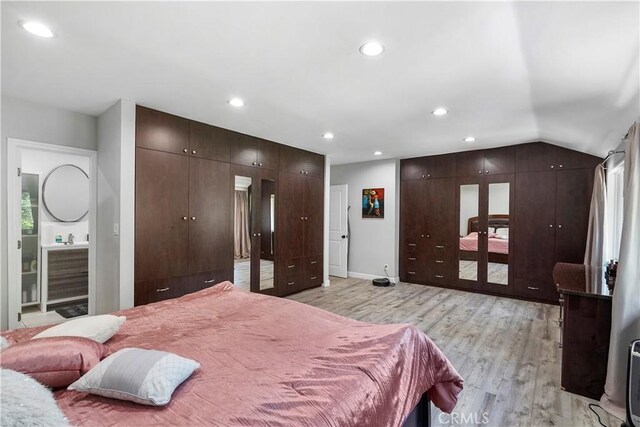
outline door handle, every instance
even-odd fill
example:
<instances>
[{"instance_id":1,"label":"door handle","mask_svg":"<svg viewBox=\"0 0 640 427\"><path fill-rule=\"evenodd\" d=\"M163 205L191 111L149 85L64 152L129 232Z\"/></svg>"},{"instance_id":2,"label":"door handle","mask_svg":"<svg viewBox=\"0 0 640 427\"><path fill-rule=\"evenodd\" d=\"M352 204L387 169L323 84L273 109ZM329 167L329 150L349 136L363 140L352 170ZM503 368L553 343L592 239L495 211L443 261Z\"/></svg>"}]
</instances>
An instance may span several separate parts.
<instances>
[{"instance_id":1,"label":"door handle","mask_svg":"<svg viewBox=\"0 0 640 427\"><path fill-rule=\"evenodd\" d=\"M348 235L342 235L342 236L340 237L344 239L348 237Z\"/></svg>"}]
</instances>

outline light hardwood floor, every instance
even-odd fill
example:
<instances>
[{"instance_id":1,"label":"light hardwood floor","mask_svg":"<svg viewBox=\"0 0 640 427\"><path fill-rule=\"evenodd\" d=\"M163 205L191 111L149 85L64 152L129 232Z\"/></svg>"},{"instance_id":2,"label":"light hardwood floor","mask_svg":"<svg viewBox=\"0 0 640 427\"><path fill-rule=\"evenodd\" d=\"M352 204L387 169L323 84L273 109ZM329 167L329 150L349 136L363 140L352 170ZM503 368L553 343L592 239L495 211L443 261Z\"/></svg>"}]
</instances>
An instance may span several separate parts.
<instances>
[{"instance_id":1,"label":"light hardwood floor","mask_svg":"<svg viewBox=\"0 0 640 427\"><path fill-rule=\"evenodd\" d=\"M454 412L482 422L482 413L487 413L489 426L599 426L595 416L587 406L594 401L560 390L560 363L561 351L558 347L559 333L557 321L559 312L556 306L420 285L402 283L390 288L373 287L368 280L332 278L330 287L312 289L288 298L352 318L373 323L413 323L430 337L446 355L464 379L464 387ZM453 421L434 407L432 425L456 425ZM606 426L618 427L621 421L596 408Z\"/></svg>"}]
</instances>

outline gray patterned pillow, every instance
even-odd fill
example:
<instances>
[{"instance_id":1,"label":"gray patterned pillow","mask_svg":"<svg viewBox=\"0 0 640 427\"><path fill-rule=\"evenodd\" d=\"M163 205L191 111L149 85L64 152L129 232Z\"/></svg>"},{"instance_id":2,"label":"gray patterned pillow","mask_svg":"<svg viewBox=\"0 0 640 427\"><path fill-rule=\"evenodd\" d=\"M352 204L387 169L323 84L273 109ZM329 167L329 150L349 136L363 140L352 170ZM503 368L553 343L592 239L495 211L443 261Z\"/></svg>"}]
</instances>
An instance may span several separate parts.
<instances>
[{"instance_id":1,"label":"gray patterned pillow","mask_svg":"<svg viewBox=\"0 0 640 427\"><path fill-rule=\"evenodd\" d=\"M118 351L103 360L86 374L68 387L68 390L74 390L122 400L126 400L145 405L160 406L166 405L170 400L175 389L192 374L194 370L200 367L199 363L193 360L184 358L171 353L161 351L132 348L126 348Z\"/></svg>"}]
</instances>

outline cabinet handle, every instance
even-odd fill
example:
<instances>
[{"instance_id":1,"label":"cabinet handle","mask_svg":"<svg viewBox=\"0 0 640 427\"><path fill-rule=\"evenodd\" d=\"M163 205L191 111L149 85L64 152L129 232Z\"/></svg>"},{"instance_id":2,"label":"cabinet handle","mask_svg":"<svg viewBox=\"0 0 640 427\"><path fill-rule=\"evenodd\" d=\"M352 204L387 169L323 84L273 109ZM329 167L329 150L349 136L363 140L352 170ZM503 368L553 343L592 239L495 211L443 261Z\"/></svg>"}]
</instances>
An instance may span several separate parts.
<instances>
[{"instance_id":1,"label":"cabinet handle","mask_svg":"<svg viewBox=\"0 0 640 427\"><path fill-rule=\"evenodd\" d=\"M429 174L427 174L427 178L430 178L432 176Z\"/></svg>"},{"instance_id":2,"label":"cabinet handle","mask_svg":"<svg viewBox=\"0 0 640 427\"><path fill-rule=\"evenodd\" d=\"M291 265L289 265L288 268L294 268L295 266L295 264Z\"/></svg>"},{"instance_id":3,"label":"cabinet handle","mask_svg":"<svg viewBox=\"0 0 640 427\"><path fill-rule=\"evenodd\" d=\"M489 170L487 170L486 169L485 174L489 174Z\"/></svg>"},{"instance_id":4,"label":"cabinet handle","mask_svg":"<svg viewBox=\"0 0 640 427\"><path fill-rule=\"evenodd\" d=\"M255 166L256 164L256 162L252 162L252 165Z\"/></svg>"},{"instance_id":5,"label":"cabinet handle","mask_svg":"<svg viewBox=\"0 0 640 427\"><path fill-rule=\"evenodd\" d=\"M209 280L205 280L204 282L205 284L214 283L215 281L215 279L211 279Z\"/></svg>"},{"instance_id":6,"label":"cabinet handle","mask_svg":"<svg viewBox=\"0 0 640 427\"><path fill-rule=\"evenodd\" d=\"M262 166L263 165L260 161L258 164L258 166Z\"/></svg>"},{"instance_id":7,"label":"cabinet handle","mask_svg":"<svg viewBox=\"0 0 640 427\"><path fill-rule=\"evenodd\" d=\"M422 175L422 178L425 178L425 175Z\"/></svg>"},{"instance_id":8,"label":"cabinet handle","mask_svg":"<svg viewBox=\"0 0 640 427\"><path fill-rule=\"evenodd\" d=\"M304 170L303 172L301 169L300 174L304 174Z\"/></svg>"},{"instance_id":9,"label":"cabinet handle","mask_svg":"<svg viewBox=\"0 0 640 427\"><path fill-rule=\"evenodd\" d=\"M430 234L426 234L426 237L429 238L430 238Z\"/></svg>"},{"instance_id":10,"label":"cabinet handle","mask_svg":"<svg viewBox=\"0 0 640 427\"><path fill-rule=\"evenodd\" d=\"M552 228L553 228L553 224L550 224L549 227Z\"/></svg>"},{"instance_id":11,"label":"cabinet handle","mask_svg":"<svg viewBox=\"0 0 640 427\"><path fill-rule=\"evenodd\" d=\"M310 264L317 264L317 261L311 261Z\"/></svg>"},{"instance_id":12,"label":"cabinet handle","mask_svg":"<svg viewBox=\"0 0 640 427\"><path fill-rule=\"evenodd\" d=\"M308 220L308 217L304 217L304 220Z\"/></svg>"},{"instance_id":13,"label":"cabinet handle","mask_svg":"<svg viewBox=\"0 0 640 427\"><path fill-rule=\"evenodd\" d=\"M415 275L417 273L410 271L409 270L408 274L413 275Z\"/></svg>"},{"instance_id":14,"label":"cabinet handle","mask_svg":"<svg viewBox=\"0 0 640 427\"><path fill-rule=\"evenodd\" d=\"M442 275L437 275L436 273L435 278L441 279L445 277Z\"/></svg>"},{"instance_id":15,"label":"cabinet handle","mask_svg":"<svg viewBox=\"0 0 640 427\"><path fill-rule=\"evenodd\" d=\"M183 150L184 153L188 153L188 149L186 148L184 149Z\"/></svg>"},{"instance_id":16,"label":"cabinet handle","mask_svg":"<svg viewBox=\"0 0 640 427\"><path fill-rule=\"evenodd\" d=\"M481 174L482 174L482 170L479 170L478 173Z\"/></svg>"},{"instance_id":17,"label":"cabinet handle","mask_svg":"<svg viewBox=\"0 0 640 427\"><path fill-rule=\"evenodd\" d=\"M296 283L294 282L288 282L287 285L291 286L292 285Z\"/></svg>"},{"instance_id":18,"label":"cabinet handle","mask_svg":"<svg viewBox=\"0 0 640 427\"><path fill-rule=\"evenodd\" d=\"M257 236L261 236L261 233L257 233Z\"/></svg>"},{"instance_id":19,"label":"cabinet handle","mask_svg":"<svg viewBox=\"0 0 640 427\"><path fill-rule=\"evenodd\" d=\"M416 245L415 243L409 243L408 246L413 247L417 246Z\"/></svg>"},{"instance_id":20,"label":"cabinet handle","mask_svg":"<svg viewBox=\"0 0 640 427\"><path fill-rule=\"evenodd\" d=\"M563 168L563 164L559 164L559 168Z\"/></svg>"},{"instance_id":21,"label":"cabinet handle","mask_svg":"<svg viewBox=\"0 0 640 427\"><path fill-rule=\"evenodd\" d=\"M558 228L562 228L562 225L560 224L556 227Z\"/></svg>"},{"instance_id":22,"label":"cabinet handle","mask_svg":"<svg viewBox=\"0 0 640 427\"><path fill-rule=\"evenodd\" d=\"M442 260L435 260L436 263L442 264L445 262Z\"/></svg>"},{"instance_id":23,"label":"cabinet handle","mask_svg":"<svg viewBox=\"0 0 640 427\"><path fill-rule=\"evenodd\" d=\"M527 289L532 290L539 290L539 288L537 287L528 286Z\"/></svg>"},{"instance_id":24,"label":"cabinet handle","mask_svg":"<svg viewBox=\"0 0 640 427\"><path fill-rule=\"evenodd\" d=\"M444 249L444 246L442 245L436 245L436 248L439 249Z\"/></svg>"},{"instance_id":25,"label":"cabinet handle","mask_svg":"<svg viewBox=\"0 0 640 427\"><path fill-rule=\"evenodd\" d=\"M555 169L553 168L556 166L552 165L550 167L551 169Z\"/></svg>"},{"instance_id":26,"label":"cabinet handle","mask_svg":"<svg viewBox=\"0 0 640 427\"><path fill-rule=\"evenodd\" d=\"M167 291L171 288L170 287L166 287L164 288L160 288L155 291L158 292L158 293Z\"/></svg>"},{"instance_id":27,"label":"cabinet handle","mask_svg":"<svg viewBox=\"0 0 640 427\"><path fill-rule=\"evenodd\" d=\"M317 279L317 276L312 276L314 277L310 277L310 280L314 280Z\"/></svg>"},{"instance_id":28,"label":"cabinet handle","mask_svg":"<svg viewBox=\"0 0 640 427\"><path fill-rule=\"evenodd\" d=\"M192 150L191 154L192 152L192 154L196 154L196 150Z\"/></svg>"},{"instance_id":29,"label":"cabinet handle","mask_svg":"<svg viewBox=\"0 0 640 427\"><path fill-rule=\"evenodd\" d=\"M193 216L192 215L191 220L196 220L196 218L197 217Z\"/></svg>"},{"instance_id":30,"label":"cabinet handle","mask_svg":"<svg viewBox=\"0 0 640 427\"><path fill-rule=\"evenodd\" d=\"M308 171L304 171L304 174L308 174Z\"/></svg>"},{"instance_id":31,"label":"cabinet handle","mask_svg":"<svg viewBox=\"0 0 640 427\"><path fill-rule=\"evenodd\" d=\"M425 236L426 235L422 234L421 237L424 238Z\"/></svg>"},{"instance_id":32,"label":"cabinet handle","mask_svg":"<svg viewBox=\"0 0 640 427\"><path fill-rule=\"evenodd\" d=\"M183 216L182 219L184 221L186 221L188 218L185 216Z\"/></svg>"},{"instance_id":33,"label":"cabinet handle","mask_svg":"<svg viewBox=\"0 0 640 427\"><path fill-rule=\"evenodd\" d=\"M408 260L412 261L416 261L416 258L414 257L409 257Z\"/></svg>"}]
</instances>

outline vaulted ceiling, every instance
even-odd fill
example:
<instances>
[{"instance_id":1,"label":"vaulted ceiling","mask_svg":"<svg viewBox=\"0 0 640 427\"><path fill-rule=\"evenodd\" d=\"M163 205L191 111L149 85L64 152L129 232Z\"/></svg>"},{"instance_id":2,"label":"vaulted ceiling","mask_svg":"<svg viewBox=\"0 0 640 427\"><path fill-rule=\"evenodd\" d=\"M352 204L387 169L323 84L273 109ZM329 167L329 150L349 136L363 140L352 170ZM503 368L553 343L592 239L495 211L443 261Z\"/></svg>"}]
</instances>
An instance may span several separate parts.
<instances>
[{"instance_id":1,"label":"vaulted ceiling","mask_svg":"<svg viewBox=\"0 0 640 427\"><path fill-rule=\"evenodd\" d=\"M97 116L119 98L208 123L330 155L334 164L370 160L375 149L383 152L382 158L433 154L543 140L601 156L617 145L629 126L639 115L639 2L233 2L2 2L2 93ZM42 40L24 31L16 22L34 19L48 24L56 37ZM386 50L378 57L363 57L358 50L363 42L378 39ZM226 101L236 95L247 102L243 108L232 108ZM430 112L443 105L450 113L436 118ZM478 139L473 145L462 141L470 134ZM321 138L327 130L336 135L331 141Z\"/></svg>"}]
</instances>

